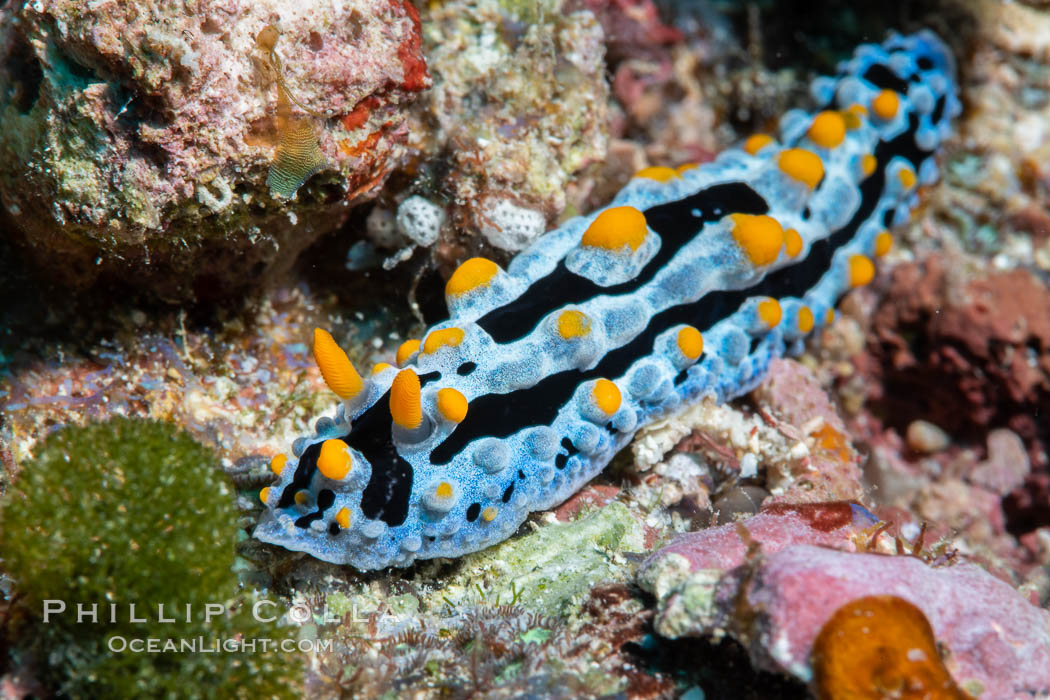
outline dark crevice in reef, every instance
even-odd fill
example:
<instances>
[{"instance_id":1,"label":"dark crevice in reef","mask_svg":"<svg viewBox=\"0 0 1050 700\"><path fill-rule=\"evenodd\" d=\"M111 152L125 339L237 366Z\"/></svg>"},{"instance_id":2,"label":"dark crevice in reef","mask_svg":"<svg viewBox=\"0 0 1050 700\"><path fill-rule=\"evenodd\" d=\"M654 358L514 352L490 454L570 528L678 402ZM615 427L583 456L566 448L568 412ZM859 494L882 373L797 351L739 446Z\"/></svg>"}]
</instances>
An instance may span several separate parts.
<instances>
[{"instance_id":1,"label":"dark crevice in reef","mask_svg":"<svg viewBox=\"0 0 1050 700\"><path fill-rule=\"evenodd\" d=\"M8 74L13 84L10 88L12 103L20 113L25 114L31 110L38 100L43 79L43 71L39 60L27 40L19 34L15 39L4 61L6 65Z\"/></svg>"},{"instance_id":2,"label":"dark crevice in reef","mask_svg":"<svg viewBox=\"0 0 1050 700\"><path fill-rule=\"evenodd\" d=\"M959 50L970 43L977 25L971 6L959 0L890 0L878 3L859 3L842 0L754 0L750 2L731 0L714 0L714 8L732 23L735 35L745 42L753 28L757 29L763 63L772 70L794 66L804 73L833 73L837 62L849 58L858 44L882 41L891 30L906 34L925 28L934 30ZM682 10L671 0L657 0L671 15L682 14Z\"/></svg>"},{"instance_id":3,"label":"dark crevice in reef","mask_svg":"<svg viewBox=\"0 0 1050 700\"><path fill-rule=\"evenodd\" d=\"M732 698L736 700L804 700L811 697L805 685L798 680L782 675L757 670L751 665L746 649L728 636L717 644L705 639L687 638L670 640L648 633L641 643L629 642L622 647L625 652L639 659L639 666L651 673L664 673L673 677L681 689L699 686L708 698Z\"/></svg>"},{"instance_id":4,"label":"dark crevice in reef","mask_svg":"<svg viewBox=\"0 0 1050 700\"><path fill-rule=\"evenodd\" d=\"M127 337L129 313L133 310L144 313L152 321L135 331L174 339L184 327L189 332L212 328L238 316L247 324L253 319L253 298L224 308L202 303L178 308L145 294L125 281L100 277L89 289L79 289L74 293L60 280L40 269L34 262L34 251L20 238L5 211L0 208L0 354L8 356L12 371L33 363L38 354L49 352L49 346L62 345L65 351L79 352L100 366L108 366L113 360L97 354L101 349L100 342Z\"/></svg>"},{"instance_id":5,"label":"dark crevice in reef","mask_svg":"<svg viewBox=\"0 0 1050 700\"><path fill-rule=\"evenodd\" d=\"M748 2L733 0L713 0L710 7L732 26L730 34L738 39L732 54L723 61L739 79L733 81L726 114L730 123L741 133L774 128L782 108L807 106L806 77L835 74L838 63L849 58L856 46L863 43L880 42L892 31L909 34L924 28L931 29L947 41L956 57L962 57L972 52L978 23L972 5L962 0L890 0L879 3L858 3L841 0L755 0ZM705 27L706 15L690 5L669 0L657 0L663 15L682 29L697 24ZM769 77L761 71L780 71L791 69L799 78L790 100L778 105L770 90ZM967 61L958 61L958 69L965 71ZM965 84L966 76L961 74L960 83Z\"/></svg>"},{"instance_id":6,"label":"dark crevice in reef","mask_svg":"<svg viewBox=\"0 0 1050 700\"><path fill-rule=\"evenodd\" d=\"M85 65L69 54L62 53L62 63L68 72L75 77L88 84L107 82L97 74L95 70Z\"/></svg>"},{"instance_id":7,"label":"dark crevice in reef","mask_svg":"<svg viewBox=\"0 0 1050 700\"><path fill-rule=\"evenodd\" d=\"M387 271L378 266L367 270L351 271L346 268L347 253L351 246L365 238L366 220L373 206L365 205L352 209L345 224L331 234L323 236L303 251L295 263L294 278L306 280L313 293L319 296L334 295L341 306L360 312L368 319L381 320L383 328L398 331L403 338L421 330L408 310L407 291L416 285L416 299L428 325L447 318L448 313L444 303L444 280L436 268L429 264L430 250L418 249L409 260ZM383 251L378 251L380 260L387 254Z\"/></svg>"},{"instance_id":8,"label":"dark crevice in reef","mask_svg":"<svg viewBox=\"0 0 1050 700\"><path fill-rule=\"evenodd\" d=\"M1034 532L1040 528L1050 526L1050 481L1044 475L1030 478L1024 487L1006 497L1003 502L1003 509L1006 520L1006 530L1012 535L1017 537Z\"/></svg>"},{"instance_id":9,"label":"dark crevice in reef","mask_svg":"<svg viewBox=\"0 0 1050 700\"><path fill-rule=\"evenodd\" d=\"M131 134L136 150L158 168L162 169L168 166L170 158L168 152L159 144L143 140L140 131L142 125L159 129L167 127L172 120L164 108L157 104L148 96L133 92L121 87L116 87L112 92L118 126Z\"/></svg>"},{"instance_id":10,"label":"dark crevice in reef","mask_svg":"<svg viewBox=\"0 0 1050 700\"><path fill-rule=\"evenodd\" d=\"M444 294L445 280L436 266L432 265L427 265L422 272L416 290L416 299L423 317L428 326L450 317Z\"/></svg>"}]
</instances>

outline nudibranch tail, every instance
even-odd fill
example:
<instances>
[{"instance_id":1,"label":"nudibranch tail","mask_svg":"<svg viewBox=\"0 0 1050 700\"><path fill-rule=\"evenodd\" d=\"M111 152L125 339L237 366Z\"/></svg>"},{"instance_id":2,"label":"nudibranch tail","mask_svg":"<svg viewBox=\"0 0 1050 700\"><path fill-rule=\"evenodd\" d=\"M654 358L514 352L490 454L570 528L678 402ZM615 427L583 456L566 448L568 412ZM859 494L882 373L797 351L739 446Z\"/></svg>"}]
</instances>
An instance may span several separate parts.
<instances>
[{"instance_id":1,"label":"nudibranch tail","mask_svg":"<svg viewBox=\"0 0 1050 700\"><path fill-rule=\"evenodd\" d=\"M873 280L876 260L893 246L889 229L908 220L919 187L937 180L936 152L960 110L950 54L933 34L921 33L859 48L834 77L817 78L810 88L818 110L786 112L776 134L755 135L705 165L641 170L607 207L548 232L504 268L489 260L475 257L462 263L445 286L450 318L397 349L397 368L381 364L363 381L324 332L315 341L318 363L330 387L344 399L335 416L318 419L315 433L294 441L291 458L273 460L277 481L260 495L266 507L255 537L326 560L365 569L407 565L418 558L455 557L510 537L529 514L559 504L597 474L642 426L707 396L720 402L748 391L760 382L773 358L800 351L805 338L833 320L833 306L843 293Z\"/></svg>"}]
</instances>

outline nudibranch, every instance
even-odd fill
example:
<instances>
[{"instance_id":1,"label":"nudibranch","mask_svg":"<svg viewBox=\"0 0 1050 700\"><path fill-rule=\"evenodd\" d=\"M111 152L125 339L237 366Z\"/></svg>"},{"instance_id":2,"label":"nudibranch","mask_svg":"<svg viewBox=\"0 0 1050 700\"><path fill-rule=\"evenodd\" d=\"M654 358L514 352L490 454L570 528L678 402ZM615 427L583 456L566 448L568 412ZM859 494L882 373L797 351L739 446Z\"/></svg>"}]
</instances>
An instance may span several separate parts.
<instances>
[{"instance_id":1,"label":"nudibranch","mask_svg":"<svg viewBox=\"0 0 1050 700\"><path fill-rule=\"evenodd\" d=\"M448 279L445 292L450 318L397 350L397 367L381 363L363 378L326 331L315 331L314 352L325 381L341 400L334 415L317 420L314 434L296 439L290 458L280 454L271 464L278 480L259 494L265 506L255 538L363 570L408 565L416 559L461 556L510 537L530 513L557 505L602 470L640 427L707 396L720 402L747 392L761 381L772 358L801 351L803 340L828 322L838 296L874 277L874 260L892 246L890 230L908 219L919 188L937 180L936 152L960 110L951 55L935 35L923 32L860 47L833 77L818 77L810 87L818 112L790 111L781 118L778 135L755 135L701 167L642 170L606 207L545 234L503 268L486 258L468 259Z\"/></svg>"}]
</instances>

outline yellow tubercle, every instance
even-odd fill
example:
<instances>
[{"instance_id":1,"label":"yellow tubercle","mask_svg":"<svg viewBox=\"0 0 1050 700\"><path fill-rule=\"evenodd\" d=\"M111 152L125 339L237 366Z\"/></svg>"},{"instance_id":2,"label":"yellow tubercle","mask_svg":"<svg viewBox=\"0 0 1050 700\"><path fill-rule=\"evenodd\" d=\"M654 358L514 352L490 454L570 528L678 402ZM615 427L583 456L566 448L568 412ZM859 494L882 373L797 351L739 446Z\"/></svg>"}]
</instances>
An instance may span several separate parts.
<instances>
[{"instance_id":1,"label":"yellow tubercle","mask_svg":"<svg viewBox=\"0 0 1050 700\"><path fill-rule=\"evenodd\" d=\"M442 388L437 393L436 402L438 410L445 419L455 423L461 422L466 416L468 409L468 401L462 393L453 388Z\"/></svg>"},{"instance_id":2,"label":"yellow tubercle","mask_svg":"<svg viewBox=\"0 0 1050 700\"><path fill-rule=\"evenodd\" d=\"M259 495L260 500L263 504L267 504L271 491L271 487L265 487L260 490Z\"/></svg>"},{"instance_id":3,"label":"yellow tubercle","mask_svg":"<svg viewBox=\"0 0 1050 700\"><path fill-rule=\"evenodd\" d=\"M317 466L322 475L329 479L336 480L343 480L352 468L352 460L347 443L339 439L330 439L323 442L317 461Z\"/></svg>"},{"instance_id":4,"label":"yellow tubercle","mask_svg":"<svg viewBox=\"0 0 1050 700\"><path fill-rule=\"evenodd\" d=\"M348 529L350 525L350 512L348 508L343 507L337 512L335 520L339 527L343 529Z\"/></svg>"},{"instance_id":5,"label":"yellow tubercle","mask_svg":"<svg viewBox=\"0 0 1050 700\"><path fill-rule=\"evenodd\" d=\"M835 313L834 309L829 308L825 315L825 325L830 325L834 322L835 318Z\"/></svg>"},{"instance_id":6,"label":"yellow tubercle","mask_svg":"<svg viewBox=\"0 0 1050 700\"><path fill-rule=\"evenodd\" d=\"M676 172L680 174L693 169L699 167L699 163L692 162L688 162L680 165L675 168Z\"/></svg>"},{"instance_id":7,"label":"yellow tubercle","mask_svg":"<svg viewBox=\"0 0 1050 700\"><path fill-rule=\"evenodd\" d=\"M644 178L654 180L660 182L666 182L680 177L679 172L673 168L660 166L653 166L642 169L635 173L634 178Z\"/></svg>"},{"instance_id":8,"label":"yellow tubercle","mask_svg":"<svg viewBox=\"0 0 1050 700\"><path fill-rule=\"evenodd\" d=\"M301 506L305 505L309 502L310 496L309 492L305 490L300 490L295 493L294 500L296 504Z\"/></svg>"},{"instance_id":9,"label":"yellow tubercle","mask_svg":"<svg viewBox=\"0 0 1050 700\"><path fill-rule=\"evenodd\" d=\"M280 476L287 462L287 457L283 454L277 454L271 459L270 464L271 471L276 475Z\"/></svg>"},{"instance_id":10,"label":"yellow tubercle","mask_svg":"<svg viewBox=\"0 0 1050 700\"><path fill-rule=\"evenodd\" d=\"M465 335L463 330L459 328L450 328L433 331L427 336L422 348L422 354L433 354L442 347L447 346L458 346L463 340Z\"/></svg>"},{"instance_id":11,"label":"yellow tubercle","mask_svg":"<svg viewBox=\"0 0 1050 700\"><path fill-rule=\"evenodd\" d=\"M357 396L363 389L363 381L344 352L333 339L330 333L320 328L315 328L314 335L313 354L325 382L331 390L344 400Z\"/></svg>"},{"instance_id":12,"label":"yellow tubercle","mask_svg":"<svg viewBox=\"0 0 1050 700\"><path fill-rule=\"evenodd\" d=\"M617 386L612 381L603 378L597 380L592 390L592 396L598 408L608 416L612 416L619 408L622 400L621 393Z\"/></svg>"},{"instance_id":13,"label":"yellow tubercle","mask_svg":"<svg viewBox=\"0 0 1050 700\"><path fill-rule=\"evenodd\" d=\"M396 352L396 361L399 367L404 367L411 357L413 355L419 351L421 343L416 339L410 339L403 342L398 348Z\"/></svg>"},{"instance_id":14,"label":"yellow tubercle","mask_svg":"<svg viewBox=\"0 0 1050 700\"><path fill-rule=\"evenodd\" d=\"M392 418L395 424L406 429L413 430L419 427L422 422L421 395L421 388L418 376L412 369L402 369L391 383L389 401Z\"/></svg>"},{"instance_id":15,"label":"yellow tubercle","mask_svg":"<svg viewBox=\"0 0 1050 700\"><path fill-rule=\"evenodd\" d=\"M735 240L753 264L757 266L768 265L776 260L784 243L784 232L779 222L774 218L766 215L733 214L729 216L735 224L732 233Z\"/></svg>"},{"instance_id":16,"label":"yellow tubercle","mask_svg":"<svg viewBox=\"0 0 1050 700\"><path fill-rule=\"evenodd\" d=\"M778 156L778 166L782 172L812 188L816 187L824 176L824 166L822 160L813 152L803 149L794 148L785 150Z\"/></svg>"},{"instance_id":17,"label":"yellow tubercle","mask_svg":"<svg viewBox=\"0 0 1050 700\"><path fill-rule=\"evenodd\" d=\"M870 176L875 170L877 166L877 160L873 154L867 154L862 157L861 162L862 172L865 177Z\"/></svg>"},{"instance_id":18,"label":"yellow tubercle","mask_svg":"<svg viewBox=\"0 0 1050 700\"><path fill-rule=\"evenodd\" d=\"M447 499L453 497L453 490L451 484L447 482L440 482L435 489L435 496L442 499Z\"/></svg>"},{"instance_id":19,"label":"yellow tubercle","mask_svg":"<svg viewBox=\"0 0 1050 700\"><path fill-rule=\"evenodd\" d=\"M770 328L777 326L782 318L782 310L781 306L777 300L772 298L768 298L758 303L757 308L757 313L760 320Z\"/></svg>"},{"instance_id":20,"label":"yellow tubercle","mask_svg":"<svg viewBox=\"0 0 1050 700\"><path fill-rule=\"evenodd\" d=\"M813 328L815 324L814 316L810 308L805 306L801 306L798 312L797 323L799 331L803 333L809 333Z\"/></svg>"},{"instance_id":21,"label":"yellow tubercle","mask_svg":"<svg viewBox=\"0 0 1050 700\"><path fill-rule=\"evenodd\" d=\"M687 326L680 330L677 336L677 346L684 356L691 360L695 360L700 357L703 351L703 341L702 334L695 327Z\"/></svg>"},{"instance_id":22,"label":"yellow tubercle","mask_svg":"<svg viewBox=\"0 0 1050 700\"><path fill-rule=\"evenodd\" d=\"M895 117L899 109L900 98L897 92L892 90L884 89L872 100L871 107L872 112L878 117L883 120L889 120Z\"/></svg>"},{"instance_id":23,"label":"yellow tubercle","mask_svg":"<svg viewBox=\"0 0 1050 700\"><path fill-rule=\"evenodd\" d=\"M774 139L770 136L766 134L759 133L751 136L746 140L743 147L746 152L752 155L756 154L762 149L768 145L773 143Z\"/></svg>"},{"instance_id":24,"label":"yellow tubercle","mask_svg":"<svg viewBox=\"0 0 1050 700\"><path fill-rule=\"evenodd\" d=\"M850 285L853 287L863 286L871 282L874 277L875 271L874 265L870 258L864 255L856 254L849 259L849 267Z\"/></svg>"},{"instance_id":25,"label":"yellow tubercle","mask_svg":"<svg viewBox=\"0 0 1050 700\"><path fill-rule=\"evenodd\" d=\"M889 253L892 248L893 240L892 235L887 231L882 231L875 237L874 252L876 256L881 257Z\"/></svg>"},{"instance_id":26,"label":"yellow tubercle","mask_svg":"<svg viewBox=\"0 0 1050 700\"><path fill-rule=\"evenodd\" d=\"M584 313L576 310L565 310L559 316L557 322L557 327L559 335L565 340L586 336L590 331L590 320Z\"/></svg>"},{"instance_id":27,"label":"yellow tubercle","mask_svg":"<svg viewBox=\"0 0 1050 700\"><path fill-rule=\"evenodd\" d=\"M644 214L634 207L624 206L607 209L597 216L584 233L581 240L581 245L616 251L628 247L633 251L637 250L645 240L648 231Z\"/></svg>"},{"instance_id":28,"label":"yellow tubercle","mask_svg":"<svg viewBox=\"0 0 1050 700\"><path fill-rule=\"evenodd\" d=\"M845 120L840 112L828 110L816 115L807 133L808 138L819 146L825 148L835 148L841 144L845 137L846 127Z\"/></svg>"},{"instance_id":29,"label":"yellow tubercle","mask_svg":"<svg viewBox=\"0 0 1050 700\"><path fill-rule=\"evenodd\" d=\"M486 522L491 522L497 517L498 513L497 509L492 506L487 506L483 511L481 515L482 519Z\"/></svg>"},{"instance_id":30,"label":"yellow tubercle","mask_svg":"<svg viewBox=\"0 0 1050 700\"><path fill-rule=\"evenodd\" d=\"M784 241L785 251L788 256L794 258L803 250L803 240L800 234L794 228L784 230Z\"/></svg>"},{"instance_id":31,"label":"yellow tubercle","mask_svg":"<svg viewBox=\"0 0 1050 700\"><path fill-rule=\"evenodd\" d=\"M377 375L388 369L392 369L395 367L388 363L383 362L379 362L373 367L371 371L371 375Z\"/></svg>"},{"instance_id":32,"label":"yellow tubercle","mask_svg":"<svg viewBox=\"0 0 1050 700\"><path fill-rule=\"evenodd\" d=\"M466 260L461 264L447 281L445 289L446 296L452 297L459 296L489 284L500 270L499 266L494 262L485 258L477 257Z\"/></svg>"},{"instance_id":33,"label":"yellow tubercle","mask_svg":"<svg viewBox=\"0 0 1050 700\"><path fill-rule=\"evenodd\" d=\"M916 182L916 174L910 167L903 167L898 170L898 178L901 184L904 188L909 190L915 186Z\"/></svg>"},{"instance_id":34,"label":"yellow tubercle","mask_svg":"<svg viewBox=\"0 0 1050 700\"><path fill-rule=\"evenodd\" d=\"M842 114L846 128L852 130L860 128L862 122L862 118L867 116L868 110L860 104L853 104L843 111Z\"/></svg>"}]
</instances>

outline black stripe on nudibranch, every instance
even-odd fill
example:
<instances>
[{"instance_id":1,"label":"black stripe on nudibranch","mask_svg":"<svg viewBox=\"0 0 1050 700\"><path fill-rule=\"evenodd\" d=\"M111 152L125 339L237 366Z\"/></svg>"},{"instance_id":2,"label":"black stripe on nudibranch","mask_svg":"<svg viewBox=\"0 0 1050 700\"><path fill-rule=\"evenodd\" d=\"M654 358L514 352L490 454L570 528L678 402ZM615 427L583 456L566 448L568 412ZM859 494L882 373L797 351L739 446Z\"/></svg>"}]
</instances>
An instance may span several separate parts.
<instances>
[{"instance_id":1,"label":"black stripe on nudibranch","mask_svg":"<svg viewBox=\"0 0 1050 700\"><path fill-rule=\"evenodd\" d=\"M567 438L563 438L561 442L561 447L567 451L564 454L558 453L555 458L555 464L557 468L562 469L567 465L569 459L579 453L579 451L572 442L572 441Z\"/></svg>"},{"instance_id":2,"label":"black stripe on nudibranch","mask_svg":"<svg viewBox=\"0 0 1050 700\"><path fill-rule=\"evenodd\" d=\"M382 398L355 420L349 434L341 438L351 447L361 453L371 466L371 475L362 495L361 509L366 518L383 520L390 528L401 524L407 519L413 476L412 467L397 451L390 437L389 391ZM307 448L301 456L291 483L282 492L277 507L286 508L294 504L295 493L308 487L317 469L317 462L323 442L317 442ZM300 527L308 527L311 521L321 516L317 513L299 518L295 524ZM317 503L321 506L321 494Z\"/></svg>"},{"instance_id":3,"label":"black stripe on nudibranch","mask_svg":"<svg viewBox=\"0 0 1050 700\"><path fill-rule=\"evenodd\" d=\"M753 294L749 290L748 295L762 295L777 298L791 296L800 297L810 288L817 284L830 267L832 257L836 250L852 240L860 226L872 216L881 197L885 184L885 166L893 156L903 156L916 166L931 154L918 149L913 138L918 125L917 117L911 115L908 129L892 140L879 143L874 152L877 163L876 170L860 184L861 204L856 213L846 225L829 236L814 243L807 257L799 263L773 272L760 283ZM892 219L893 207L888 210Z\"/></svg>"},{"instance_id":4,"label":"black stripe on nudibranch","mask_svg":"<svg viewBox=\"0 0 1050 700\"><path fill-rule=\"evenodd\" d=\"M934 124L938 123L941 121L947 102L946 96L942 95L936 100L934 108L931 114L931 119Z\"/></svg>"},{"instance_id":5,"label":"black stripe on nudibranch","mask_svg":"<svg viewBox=\"0 0 1050 700\"><path fill-rule=\"evenodd\" d=\"M876 170L861 183L861 205L848 224L812 246L806 258L798 263L771 273L755 286L741 290L712 292L693 303L671 307L653 316L645 329L630 342L608 353L590 370L568 370L550 375L531 387L508 394L485 394L471 401L471 411L449 436L430 453L430 462L436 465L447 464L474 439L490 436L505 438L525 428L536 425L549 425L582 382L602 377L615 378L622 376L634 361L652 352L656 336L675 325L686 324L703 329L707 329L737 311L746 300L753 297L801 297L820 280L830 267L833 253L853 239L861 225L873 214L884 190L886 165L894 155L903 156L916 165L930 155L916 147L914 137L919 121L912 114L907 130L891 140L879 143L875 150ZM557 455L556 466L563 467L569 457Z\"/></svg>"},{"instance_id":6,"label":"black stripe on nudibranch","mask_svg":"<svg viewBox=\"0 0 1050 700\"><path fill-rule=\"evenodd\" d=\"M717 221L729 213L765 214L770 207L748 184L739 182L714 185L680 200L649 208L643 212L648 226L662 237L660 249L635 277L624 283L603 287L568 270L563 259L552 272L532 283L528 289L515 300L484 315L476 323L498 343L508 343L526 335L548 314L567 305L578 304L600 295L622 295L631 293L647 283L671 260L678 251L692 240L706 223Z\"/></svg>"},{"instance_id":7,"label":"black stripe on nudibranch","mask_svg":"<svg viewBox=\"0 0 1050 700\"><path fill-rule=\"evenodd\" d=\"M878 88L892 90L900 94L907 94L908 88L908 82L897 75L885 65L876 63L869 67L861 77L866 80Z\"/></svg>"},{"instance_id":8,"label":"black stripe on nudibranch","mask_svg":"<svg viewBox=\"0 0 1050 700\"><path fill-rule=\"evenodd\" d=\"M296 526L302 528L308 528L313 521L322 519L325 510L332 506L335 500L335 495L333 491L329 489L323 489L318 493L317 500L317 511L303 516L294 521Z\"/></svg>"},{"instance_id":9,"label":"black stripe on nudibranch","mask_svg":"<svg viewBox=\"0 0 1050 700\"><path fill-rule=\"evenodd\" d=\"M398 452L391 438L390 395L388 390L383 397L361 415L353 424L351 432L346 441L350 447L361 452L371 466L371 476L362 494L361 509L365 517L381 520L391 527L399 525L407 518L414 473L411 466Z\"/></svg>"},{"instance_id":10,"label":"black stripe on nudibranch","mask_svg":"<svg viewBox=\"0 0 1050 700\"><path fill-rule=\"evenodd\" d=\"M298 491L308 488L316 468L316 464L323 443L318 442L308 447L300 457L295 472L291 481L282 492L278 500L277 508L286 508L292 506L295 502L295 495Z\"/></svg>"}]
</instances>

